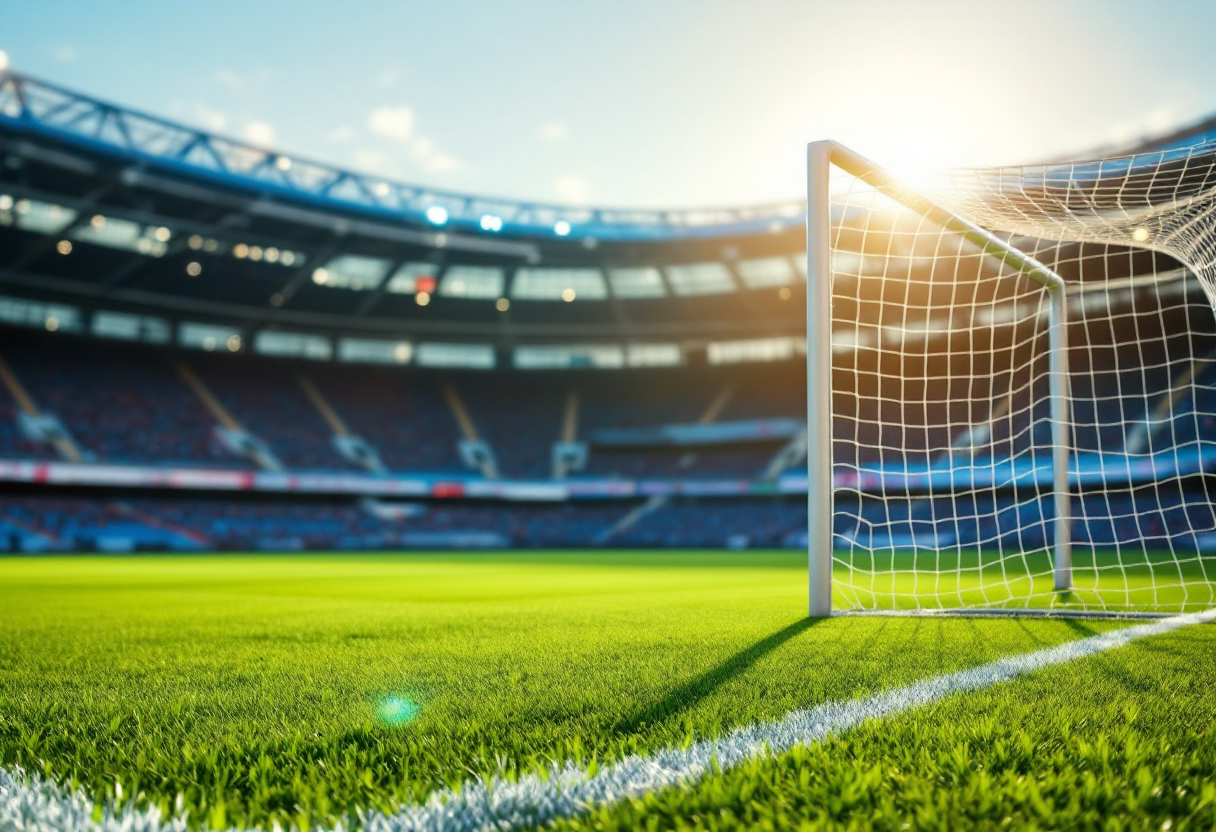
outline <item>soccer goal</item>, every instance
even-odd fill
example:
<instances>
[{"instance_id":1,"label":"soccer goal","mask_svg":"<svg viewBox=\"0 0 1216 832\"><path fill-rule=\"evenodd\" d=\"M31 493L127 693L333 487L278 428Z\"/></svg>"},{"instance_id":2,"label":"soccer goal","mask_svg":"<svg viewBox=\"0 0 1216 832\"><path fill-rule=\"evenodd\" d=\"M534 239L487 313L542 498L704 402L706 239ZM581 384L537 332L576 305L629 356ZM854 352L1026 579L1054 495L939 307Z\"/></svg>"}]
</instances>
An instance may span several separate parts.
<instances>
[{"instance_id":1,"label":"soccer goal","mask_svg":"<svg viewBox=\"0 0 1216 832\"><path fill-rule=\"evenodd\" d=\"M1056 610L1154 613L1207 607L1216 602L1216 526L1210 478L1216 471L1216 321L1213 317L1216 204L1215 146L1201 146L1095 163L958 172L930 190L916 190L834 141L808 146L807 256L808 518L810 614L819 617L834 610Z\"/></svg>"}]
</instances>

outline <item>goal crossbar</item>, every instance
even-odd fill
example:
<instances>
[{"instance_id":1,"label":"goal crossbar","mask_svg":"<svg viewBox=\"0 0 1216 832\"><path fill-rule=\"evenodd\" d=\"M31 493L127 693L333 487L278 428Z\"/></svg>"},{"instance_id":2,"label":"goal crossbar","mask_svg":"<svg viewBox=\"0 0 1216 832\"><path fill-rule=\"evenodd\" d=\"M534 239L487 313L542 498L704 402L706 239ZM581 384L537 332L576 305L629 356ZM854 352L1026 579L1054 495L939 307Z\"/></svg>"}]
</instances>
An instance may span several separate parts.
<instances>
[{"instance_id":1,"label":"goal crossbar","mask_svg":"<svg viewBox=\"0 0 1216 832\"><path fill-rule=\"evenodd\" d=\"M1055 271L986 230L912 190L877 165L832 140L809 143L807 171L807 417L809 614L815 618L832 614L833 513L832 406L832 282L830 178L833 165L935 225L956 235L1043 287L1049 295L1049 393L1053 448L1051 486L1054 505L1053 577L1056 592L1072 588L1071 525L1071 501L1068 469L1071 431L1067 350L1067 310L1065 283Z\"/></svg>"}]
</instances>

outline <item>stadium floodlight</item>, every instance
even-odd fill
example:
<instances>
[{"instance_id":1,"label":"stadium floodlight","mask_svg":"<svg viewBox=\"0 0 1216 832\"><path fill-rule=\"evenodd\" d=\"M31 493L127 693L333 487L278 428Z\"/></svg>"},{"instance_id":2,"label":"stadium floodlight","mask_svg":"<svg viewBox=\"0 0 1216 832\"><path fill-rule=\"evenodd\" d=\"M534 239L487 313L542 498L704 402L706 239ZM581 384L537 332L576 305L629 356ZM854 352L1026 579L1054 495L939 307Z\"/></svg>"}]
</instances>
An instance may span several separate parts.
<instances>
[{"instance_id":1,"label":"stadium floodlight","mask_svg":"<svg viewBox=\"0 0 1216 832\"><path fill-rule=\"evenodd\" d=\"M433 205L426 209L425 215L428 221L434 225L440 226L446 224L449 218L449 213L447 209L440 205Z\"/></svg>"},{"instance_id":2,"label":"stadium floodlight","mask_svg":"<svg viewBox=\"0 0 1216 832\"><path fill-rule=\"evenodd\" d=\"M1050 399L1052 430L1051 488L1054 505L1054 587L1058 592L1072 588L1070 529L1068 368L1067 363L1067 305L1064 280L1051 269L987 231L907 188L874 164L833 141L820 141L808 145L807 258L808 499L809 611L811 616L825 616L831 613L833 548L835 539L833 511L832 356L833 263L831 169L834 165L857 181L936 226L940 234L953 235L1012 270L1014 276L1025 276L1045 290L1049 300Z\"/></svg>"}]
</instances>

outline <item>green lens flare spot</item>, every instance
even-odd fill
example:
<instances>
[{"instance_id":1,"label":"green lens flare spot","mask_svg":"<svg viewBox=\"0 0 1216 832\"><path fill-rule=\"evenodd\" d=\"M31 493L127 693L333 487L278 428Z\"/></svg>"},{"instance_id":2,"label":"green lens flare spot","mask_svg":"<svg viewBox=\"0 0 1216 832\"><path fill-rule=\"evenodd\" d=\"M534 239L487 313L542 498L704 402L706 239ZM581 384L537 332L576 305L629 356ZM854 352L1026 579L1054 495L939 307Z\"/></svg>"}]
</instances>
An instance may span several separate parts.
<instances>
[{"instance_id":1,"label":"green lens flare spot","mask_svg":"<svg viewBox=\"0 0 1216 832\"><path fill-rule=\"evenodd\" d=\"M384 698L379 704L377 711L378 718L385 724L392 726L403 725L414 719L420 711L420 706L408 698L392 696Z\"/></svg>"}]
</instances>

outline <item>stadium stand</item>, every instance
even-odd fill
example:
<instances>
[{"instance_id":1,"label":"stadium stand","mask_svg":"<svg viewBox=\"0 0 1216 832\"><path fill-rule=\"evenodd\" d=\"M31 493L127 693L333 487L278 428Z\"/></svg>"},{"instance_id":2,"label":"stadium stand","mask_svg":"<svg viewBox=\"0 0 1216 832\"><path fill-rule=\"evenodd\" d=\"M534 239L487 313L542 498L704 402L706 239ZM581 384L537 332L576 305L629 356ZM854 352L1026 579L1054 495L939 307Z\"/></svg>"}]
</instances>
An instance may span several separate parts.
<instances>
[{"instance_id":1,"label":"stadium stand","mask_svg":"<svg viewBox=\"0 0 1216 832\"><path fill-rule=\"evenodd\" d=\"M220 140L191 128L156 121L157 142L144 141L148 118L9 71L0 73L0 476L0 535L9 550L365 549L455 546L796 546L805 544L805 231L800 203L718 211L612 211L496 201L432 192ZM1126 257L1099 257L1063 244L1049 254L1064 277L1078 287L1150 275L1152 282L1076 296L1073 411L1078 465L1119 489L1077 496L1075 537L1096 546L1141 538L1172 546L1216 548L1207 481L1216 465L1216 322L1198 283L1165 255L1128 250ZM837 431L858 430L857 441L837 443L837 460L871 473L885 500L865 498L837 519L838 545L848 547L881 526L886 546L965 545L1046 534L1046 520L1013 495L1036 485L1034 463L1049 442L1045 399L1032 406L1028 387L981 413L954 412L928 386L899 392L926 405L910 422L838 419ZM973 476L1006 477L1010 497L933 507L932 483ZM1136 489L1157 488L1165 471L1173 490L1158 488L1156 507ZM1201 125L1166 142L1174 147L1211 129ZM881 361L882 349L854 353L859 363Z\"/></svg>"}]
</instances>

